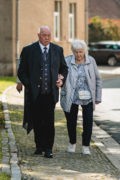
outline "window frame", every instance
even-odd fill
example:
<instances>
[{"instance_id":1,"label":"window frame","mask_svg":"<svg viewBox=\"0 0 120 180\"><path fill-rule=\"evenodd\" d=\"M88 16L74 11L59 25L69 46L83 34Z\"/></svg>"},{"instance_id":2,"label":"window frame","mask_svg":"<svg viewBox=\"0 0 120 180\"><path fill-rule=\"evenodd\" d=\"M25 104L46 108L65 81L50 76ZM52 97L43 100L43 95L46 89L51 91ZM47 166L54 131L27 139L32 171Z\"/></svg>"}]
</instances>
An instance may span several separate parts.
<instances>
[{"instance_id":1,"label":"window frame","mask_svg":"<svg viewBox=\"0 0 120 180\"><path fill-rule=\"evenodd\" d=\"M61 1L55 1L54 8L54 40L56 41L60 41L61 37L61 26L60 28L61 22Z\"/></svg>"},{"instance_id":2,"label":"window frame","mask_svg":"<svg viewBox=\"0 0 120 180\"><path fill-rule=\"evenodd\" d=\"M70 42L74 39L75 39L76 35L76 30L75 32L76 26L76 3L70 3L69 5L69 9L68 24L68 28L69 26L68 30L68 34L69 38L68 38Z\"/></svg>"}]
</instances>

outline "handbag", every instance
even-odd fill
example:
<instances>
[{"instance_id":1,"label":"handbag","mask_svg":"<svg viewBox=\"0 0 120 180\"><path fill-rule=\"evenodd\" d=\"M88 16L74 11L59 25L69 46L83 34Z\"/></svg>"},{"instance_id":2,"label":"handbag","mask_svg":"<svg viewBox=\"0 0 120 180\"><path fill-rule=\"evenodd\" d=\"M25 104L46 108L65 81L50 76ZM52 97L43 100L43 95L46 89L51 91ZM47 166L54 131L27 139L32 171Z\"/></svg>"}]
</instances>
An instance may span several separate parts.
<instances>
[{"instance_id":1,"label":"handbag","mask_svg":"<svg viewBox=\"0 0 120 180\"><path fill-rule=\"evenodd\" d=\"M90 91L84 90L80 90L79 92L78 90L79 99L82 100L86 100L91 99L91 95Z\"/></svg>"}]
</instances>

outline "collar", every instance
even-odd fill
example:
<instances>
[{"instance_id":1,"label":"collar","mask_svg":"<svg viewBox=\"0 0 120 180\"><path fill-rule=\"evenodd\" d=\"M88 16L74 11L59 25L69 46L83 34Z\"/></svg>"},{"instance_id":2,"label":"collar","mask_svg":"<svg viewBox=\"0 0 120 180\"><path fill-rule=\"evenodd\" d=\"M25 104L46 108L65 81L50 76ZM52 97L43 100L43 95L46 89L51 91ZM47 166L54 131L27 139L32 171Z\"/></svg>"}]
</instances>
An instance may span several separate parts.
<instances>
[{"instance_id":1,"label":"collar","mask_svg":"<svg viewBox=\"0 0 120 180\"><path fill-rule=\"evenodd\" d=\"M89 64L90 62L88 55L85 55L85 60L84 64ZM72 64L76 65L75 60L75 56L73 55L71 60L71 64Z\"/></svg>"},{"instance_id":2,"label":"collar","mask_svg":"<svg viewBox=\"0 0 120 180\"><path fill-rule=\"evenodd\" d=\"M39 42L39 45L42 51L43 54L44 50L44 47L48 48L47 49L47 53L48 53L50 46L50 44L49 44L46 46L45 46Z\"/></svg>"}]
</instances>

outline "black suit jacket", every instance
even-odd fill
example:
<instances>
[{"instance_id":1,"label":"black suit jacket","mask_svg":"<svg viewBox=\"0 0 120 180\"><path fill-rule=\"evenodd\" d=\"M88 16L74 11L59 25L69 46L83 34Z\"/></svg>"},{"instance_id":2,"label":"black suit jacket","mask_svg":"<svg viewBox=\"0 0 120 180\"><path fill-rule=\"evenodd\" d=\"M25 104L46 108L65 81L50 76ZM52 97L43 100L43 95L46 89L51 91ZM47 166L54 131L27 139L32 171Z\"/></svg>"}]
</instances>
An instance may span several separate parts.
<instances>
[{"instance_id":1,"label":"black suit jacket","mask_svg":"<svg viewBox=\"0 0 120 180\"><path fill-rule=\"evenodd\" d=\"M32 101L35 101L39 93L40 83L40 65L42 57L42 52L39 45L39 42L36 42L32 44L23 48L23 49L20 56L20 64L18 70L18 77L25 87L31 91L31 95ZM62 47L59 46L52 43L50 43L50 47L49 52L50 50L51 66L51 70L52 86L52 90L54 98L54 100L55 104L58 100L58 97L59 93L58 89L56 85L56 82L58 78L58 74L62 74L64 77L63 83L65 82L67 75L68 69L64 58L63 51Z\"/></svg>"}]
</instances>

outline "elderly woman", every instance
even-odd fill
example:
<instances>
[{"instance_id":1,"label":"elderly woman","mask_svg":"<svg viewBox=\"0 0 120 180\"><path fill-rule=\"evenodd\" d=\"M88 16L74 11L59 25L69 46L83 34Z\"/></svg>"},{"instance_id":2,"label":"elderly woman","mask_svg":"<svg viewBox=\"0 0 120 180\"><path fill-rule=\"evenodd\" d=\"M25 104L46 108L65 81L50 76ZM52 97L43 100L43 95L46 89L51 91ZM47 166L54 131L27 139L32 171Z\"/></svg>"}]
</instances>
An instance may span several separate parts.
<instances>
[{"instance_id":1,"label":"elderly woman","mask_svg":"<svg viewBox=\"0 0 120 180\"><path fill-rule=\"evenodd\" d=\"M62 109L63 108L67 122L67 126L69 138L69 143L67 151L70 152L75 152L76 144L76 133L77 119L79 104L82 108L83 125L82 142L82 153L90 155L91 153L89 148L91 139L93 122L93 111L95 108L95 104L97 104L101 102L102 81L101 80L100 75L98 71L96 63L93 57L92 57L88 55L88 51L86 43L82 40L74 40L71 45L71 50L72 48L73 55L68 56L66 57L66 61L68 68L68 75L65 83L61 90L61 96L60 101Z\"/></svg>"}]
</instances>

